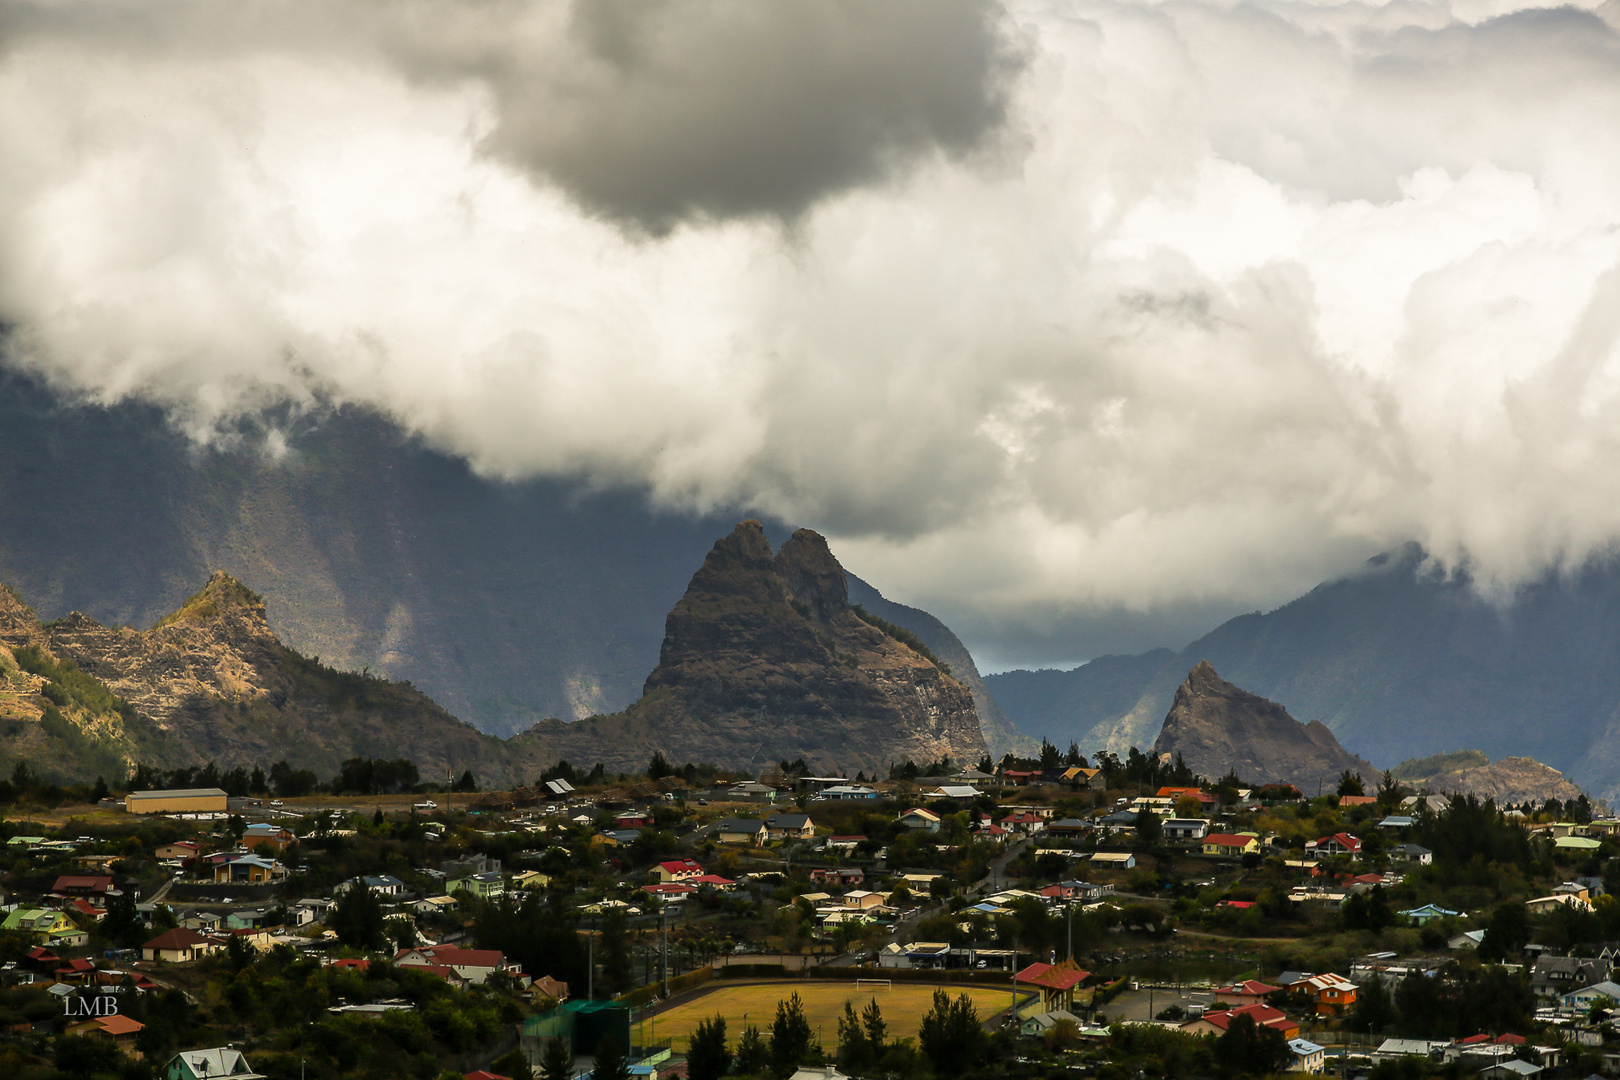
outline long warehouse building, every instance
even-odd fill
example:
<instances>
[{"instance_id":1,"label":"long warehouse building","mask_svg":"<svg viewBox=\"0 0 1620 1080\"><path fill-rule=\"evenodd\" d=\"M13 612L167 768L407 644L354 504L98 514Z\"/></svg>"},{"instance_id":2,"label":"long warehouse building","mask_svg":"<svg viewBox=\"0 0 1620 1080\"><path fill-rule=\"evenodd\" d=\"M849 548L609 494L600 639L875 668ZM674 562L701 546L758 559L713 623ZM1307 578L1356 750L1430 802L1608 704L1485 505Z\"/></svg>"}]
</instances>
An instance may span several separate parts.
<instances>
[{"instance_id":1,"label":"long warehouse building","mask_svg":"<svg viewBox=\"0 0 1620 1080\"><path fill-rule=\"evenodd\" d=\"M169 790L132 792L126 795L126 811L137 814L226 812L227 808L227 794L222 788L201 788Z\"/></svg>"}]
</instances>

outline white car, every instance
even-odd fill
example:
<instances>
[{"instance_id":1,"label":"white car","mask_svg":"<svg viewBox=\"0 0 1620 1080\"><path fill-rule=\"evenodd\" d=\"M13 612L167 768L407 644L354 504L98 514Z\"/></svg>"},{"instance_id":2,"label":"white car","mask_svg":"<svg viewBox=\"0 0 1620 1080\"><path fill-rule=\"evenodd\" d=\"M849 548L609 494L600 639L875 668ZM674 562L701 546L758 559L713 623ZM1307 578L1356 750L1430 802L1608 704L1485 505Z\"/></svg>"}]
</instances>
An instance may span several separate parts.
<instances>
[{"instance_id":1,"label":"white car","mask_svg":"<svg viewBox=\"0 0 1620 1080\"><path fill-rule=\"evenodd\" d=\"M270 806L279 808L284 806L284 802L278 799L271 801Z\"/></svg>"},{"instance_id":2,"label":"white car","mask_svg":"<svg viewBox=\"0 0 1620 1080\"><path fill-rule=\"evenodd\" d=\"M429 811L437 809L437 804L431 800L425 800L414 805L414 809L418 811Z\"/></svg>"}]
</instances>

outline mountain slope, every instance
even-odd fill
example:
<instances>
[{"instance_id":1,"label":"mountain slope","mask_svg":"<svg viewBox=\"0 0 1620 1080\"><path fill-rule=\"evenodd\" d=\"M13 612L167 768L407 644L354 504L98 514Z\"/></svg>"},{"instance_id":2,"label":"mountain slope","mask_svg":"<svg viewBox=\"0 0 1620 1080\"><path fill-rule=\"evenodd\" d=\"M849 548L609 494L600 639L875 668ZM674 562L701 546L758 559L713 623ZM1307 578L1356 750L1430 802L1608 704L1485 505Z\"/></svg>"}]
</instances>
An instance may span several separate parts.
<instances>
[{"instance_id":1,"label":"mountain slope","mask_svg":"<svg viewBox=\"0 0 1620 1080\"><path fill-rule=\"evenodd\" d=\"M77 612L44 627L13 603L0 612L0 637L47 649L49 656L70 662L127 703L126 765L139 762L165 768L216 761L221 767L267 765L279 760L329 776L348 757L411 758L427 780L469 769L483 782L496 784L532 779L534 765L500 741L452 717L416 688L363 674L337 672L284 646L269 628L262 599L227 575L216 572L201 591L148 631L107 627ZM71 761L61 761L55 771L84 779L84 771ZM15 754L27 748L8 739L7 750Z\"/></svg>"},{"instance_id":2,"label":"mountain slope","mask_svg":"<svg viewBox=\"0 0 1620 1080\"><path fill-rule=\"evenodd\" d=\"M1571 576L1545 576L1498 607L1473 589L1466 577L1437 572L1418 549L1410 547L1372 560L1361 572L1327 583L1276 611L1233 618L1182 651L1100 659L1069 672L1008 672L984 680L1010 717L1031 736L1080 740L1084 749L1147 743L1154 719L1168 710L1183 671L1206 658L1229 679L1287 707L1295 717L1325 724L1348 749L1385 764L1462 746L1478 747L1492 757L1525 756L1549 763L1586 788L1608 797L1620 791L1620 565L1597 564Z\"/></svg>"},{"instance_id":3,"label":"mountain slope","mask_svg":"<svg viewBox=\"0 0 1620 1080\"><path fill-rule=\"evenodd\" d=\"M546 720L513 739L544 759L586 763L600 761L614 769L642 768L656 750L674 762L699 761L744 768L801 756L817 770L875 770L901 759L977 761L986 750L971 692L931 659L860 618L849 603L846 575L818 533L799 529L774 556L761 524L749 519L715 544L668 617L658 665L646 680L643 697L625 713L568 724Z\"/></svg>"},{"instance_id":4,"label":"mountain slope","mask_svg":"<svg viewBox=\"0 0 1620 1080\"><path fill-rule=\"evenodd\" d=\"M932 653L949 667L953 676L971 691L989 754L996 760L1009 753L1025 756L1039 754L1040 742L1023 734L1004 713L985 683L970 653L957 636L939 619L927 612L888 600L877 589L853 574L846 574L850 602L887 621L903 627L916 635Z\"/></svg>"},{"instance_id":5,"label":"mountain slope","mask_svg":"<svg viewBox=\"0 0 1620 1080\"><path fill-rule=\"evenodd\" d=\"M1192 669L1177 690L1152 750L1157 755L1181 758L1195 773L1213 779L1232 773L1251 783L1291 783L1307 794L1332 793L1343 772L1359 773L1369 792L1382 776L1370 763L1343 750L1329 730L1321 723L1300 724L1282 707L1223 680L1208 662L1202 661Z\"/></svg>"},{"instance_id":6,"label":"mountain slope","mask_svg":"<svg viewBox=\"0 0 1620 1080\"><path fill-rule=\"evenodd\" d=\"M180 604L213 570L223 570L265 594L268 619L286 646L338 669L373 672L417 686L453 714L492 734L509 735L547 716L574 719L621 710L636 700L658 658L666 617L709 547L737 519L658 512L639 492L592 492L567 481L493 482L361 409L269 417L265 425L199 451L152 409L130 403L109 408L63 403L42 385L0 369L0 578L29 598L45 620L80 610L104 625L150 626Z\"/></svg>"}]
</instances>

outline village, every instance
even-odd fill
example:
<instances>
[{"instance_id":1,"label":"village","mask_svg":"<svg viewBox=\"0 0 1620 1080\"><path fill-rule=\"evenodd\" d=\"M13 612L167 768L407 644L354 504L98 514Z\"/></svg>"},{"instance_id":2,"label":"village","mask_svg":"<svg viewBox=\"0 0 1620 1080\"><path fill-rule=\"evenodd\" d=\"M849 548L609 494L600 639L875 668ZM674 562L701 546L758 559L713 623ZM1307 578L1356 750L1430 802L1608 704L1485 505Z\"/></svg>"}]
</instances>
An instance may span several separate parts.
<instances>
[{"instance_id":1,"label":"village","mask_svg":"<svg viewBox=\"0 0 1620 1080\"><path fill-rule=\"evenodd\" d=\"M531 787L492 793L411 792L363 797L192 788L140 790L53 812L60 825L32 824L21 806L5 822L0 1004L7 1075L27 1076L36 1061L82 1076L526 1076L590 1076L699 1076L693 1041L716 1016L729 1022L733 1045L791 996L816 1032L793 1058L757 1073L825 1079L876 1074L850 1047L840 1011L853 999L887 1015L899 1073L1029 1075L1076 1069L1098 1076L1303 1073L1551 1078L1620 1070L1610 1012L1620 1001L1620 910L1608 892L1620 823L1581 806L1507 807L1343 779L1339 793L1308 798L1292 786L1205 782L1134 753L1128 760L897 767L886 780L814 775L795 762L747 778L654 763L641 777L580 776L565 767ZM970 1005L985 1042L960 1062L930 1062L917 1028L937 989Z\"/></svg>"}]
</instances>

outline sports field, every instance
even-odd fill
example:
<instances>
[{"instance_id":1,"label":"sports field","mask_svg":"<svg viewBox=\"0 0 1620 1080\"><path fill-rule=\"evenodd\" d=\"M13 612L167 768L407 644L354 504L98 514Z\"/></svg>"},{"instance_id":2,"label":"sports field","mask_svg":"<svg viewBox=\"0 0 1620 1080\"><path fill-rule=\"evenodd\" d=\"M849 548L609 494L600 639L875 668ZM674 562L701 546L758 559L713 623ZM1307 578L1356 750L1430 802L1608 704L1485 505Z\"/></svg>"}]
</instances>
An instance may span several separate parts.
<instances>
[{"instance_id":1,"label":"sports field","mask_svg":"<svg viewBox=\"0 0 1620 1080\"><path fill-rule=\"evenodd\" d=\"M838 1020L847 1001L859 1012L876 999L892 1038L913 1037L932 1004L936 985L896 981L890 989L857 989L853 981L795 979L767 983L715 984L713 989L645 1021L638 1021L636 1034L645 1044L672 1039L675 1051L685 1050L687 1038L700 1022L718 1014L726 1019L728 1040L735 1042L747 1025L757 1026L768 1035L778 1001L799 993L808 1022L818 1031L820 1044L830 1051L837 1045ZM1010 988L952 985L943 987L952 998L964 993L974 1002L982 1021L1008 1008L1012 1000Z\"/></svg>"}]
</instances>

